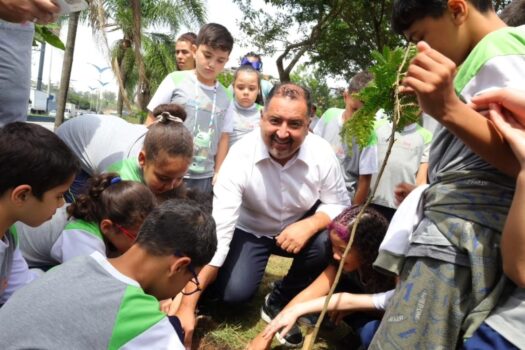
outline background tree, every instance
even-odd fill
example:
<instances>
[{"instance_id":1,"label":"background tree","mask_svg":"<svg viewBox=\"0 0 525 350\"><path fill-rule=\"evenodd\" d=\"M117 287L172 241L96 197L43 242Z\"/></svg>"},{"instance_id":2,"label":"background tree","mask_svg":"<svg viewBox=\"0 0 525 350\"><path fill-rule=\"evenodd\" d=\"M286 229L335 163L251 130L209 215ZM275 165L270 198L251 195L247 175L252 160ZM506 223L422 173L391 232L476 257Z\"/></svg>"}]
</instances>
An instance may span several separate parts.
<instances>
[{"instance_id":1,"label":"background tree","mask_svg":"<svg viewBox=\"0 0 525 350\"><path fill-rule=\"evenodd\" d=\"M107 54L111 60L113 70L119 84L118 110L121 115L123 104L131 105L129 96L136 97L139 110L145 112L152 93L165 75L174 70L175 65L174 48L174 35L179 29L182 24L189 28L202 25L205 21L205 6L201 0L127 0L93 0L91 4L90 21L95 31L103 40L107 48ZM122 30L123 36L112 48L108 47L104 31L115 31ZM148 31L159 29L168 30L170 34L157 33Z\"/></svg>"},{"instance_id":2,"label":"background tree","mask_svg":"<svg viewBox=\"0 0 525 350\"><path fill-rule=\"evenodd\" d=\"M257 9L251 0L235 0L244 15L239 25L246 35L243 43L254 46L264 55L272 55L279 53L276 63L281 81L290 80L290 74L301 58L308 64L315 64L320 73L348 81L356 72L370 67L373 63L372 51L382 51L384 47L394 47L403 44L403 37L391 32L390 23L392 8L392 0L355 0L351 1L337 0L265 0L265 10ZM509 4L511 0L495 0L494 5L497 11Z\"/></svg>"}]
</instances>

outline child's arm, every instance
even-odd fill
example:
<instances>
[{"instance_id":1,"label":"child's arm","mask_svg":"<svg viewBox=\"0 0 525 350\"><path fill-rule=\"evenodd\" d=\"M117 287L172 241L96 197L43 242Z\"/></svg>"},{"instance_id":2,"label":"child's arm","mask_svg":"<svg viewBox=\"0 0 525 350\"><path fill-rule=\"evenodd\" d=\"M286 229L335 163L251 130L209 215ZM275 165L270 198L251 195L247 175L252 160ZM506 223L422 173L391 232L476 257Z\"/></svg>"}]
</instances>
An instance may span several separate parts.
<instances>
[{"instance_id":1,"label":"child's arm","mask_svg":"<svg viewBox=\"0 0 525 350\"><path fill-rule=\"evenodd\" d=\"M353 205L358 205L362 204L366 201L370 188L372 175L370 174L366 174L368 175L359 175L358 180L356 192L352 202Z\"/></svg>"},{"instance_id":2,"label":"child's arm","mask_svg":"<svg viewBox=\"0 0 525 350\"><path fill-rule=\"evenodd\" d=\"M350 311L354 312L361 311L365 311L384 310L385 305L393 294L393 290L386 293L368 294L337 293L333 295L328 304L327 311ZM326 298L325 296L297 304L282 311L263 331L262 336L267 339L271 339L276 332L280 331L281 336L285 336L290 329L299 317L306 314L321 312L324 306Z\"/></svg>"},{"instance_id":3,"label":"child's arm","mask_svg":"<svg viewBox=\"0 0 525 350\"><path fill-rule=\"evenodd\" d=\"M409 68L403 83L405 87L402 91L415 91L420 105L424 112L432 116L458 137L471 149L489 163L507 175L514 176L518 174L520 167L508 144L497 130L493 123L461 101L454 91L453 81L456 70L455 64L437 51L432 49L424 41L417 44L419 52L413 60Z\"/></svg>"},{"instance_id":4,"label":"child's arm","mask_svg":"<svg viewBox=\"0 0 525 350\"><path fill-rule=\"evenodd\" d=\"M215 167L214 172L215 172L212 183L214 184L215 182L216 177L225 158L228 152L229 146L229 140L230 134L225 132L223 132L220 137L218 145L217 152L215 156Z\"/></svg>"},{"instance_id":5,"label":"child's arm","mask_svg":"<svg viewBox=\"0 0 525 350\"><path fill-rule=\"evenodd\" d=\"M423 162L425 163L420 163L420 165L418 171L416 175L416 186L423 185L428 183L428 162Z\"/></svg>"},{"instance_id":6,"label":"child's arm","mask_svg":"<svg viewBox=\"0 0 525 350\"><path fill-rule=\"evenodd\" d=\"M504 89L482 95L477 98L473 99L473 103L479 105L485 105L489 107L489 117L506 138L520 163L522 169L517 178L515 195L502 233L501 246L504 272L520 287L525 287L525 218L523 214L525 210L525 92ZM500 105L505 106L505 110L501 109Z\"/></svg>"}]
</instances>

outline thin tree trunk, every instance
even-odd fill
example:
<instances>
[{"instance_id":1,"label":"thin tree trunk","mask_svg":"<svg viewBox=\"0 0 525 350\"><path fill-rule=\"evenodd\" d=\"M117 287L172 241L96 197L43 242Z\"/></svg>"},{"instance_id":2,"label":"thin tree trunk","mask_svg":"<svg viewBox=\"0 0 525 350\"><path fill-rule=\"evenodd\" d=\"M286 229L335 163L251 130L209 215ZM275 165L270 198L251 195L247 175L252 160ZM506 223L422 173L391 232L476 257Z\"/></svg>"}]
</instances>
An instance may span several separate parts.
<instances>
[{"instance_id":1,"label":"thin tree trunk","mask_svg":"<svg viewBox=\"0 0 525 350\"><path fill-rule=\"evenodd\" d=\"M138 66L139 80L137 95L137 101L140 109L145 112L148 101L149 91L149 83L147 80L146 72L141 50L142 49L141 42L141 5L140 0L132 0L133 24L133 40L135 56L135 61Z\"/></svg>"},{"instance_id":2,"label":"thin tree trunk","mask_svg":"<svg viewBox=\"0 0 525 350\"><path fill-rule=\"evenodd\" d=\"M62 124L64 120L64 112L68 93L73 60L76 36L80 12L70 13L69 19L67 40L65 47L62 70L60 86L57 99L57 111L55 121L55 129Z\"/></svg>"}]
</instances>

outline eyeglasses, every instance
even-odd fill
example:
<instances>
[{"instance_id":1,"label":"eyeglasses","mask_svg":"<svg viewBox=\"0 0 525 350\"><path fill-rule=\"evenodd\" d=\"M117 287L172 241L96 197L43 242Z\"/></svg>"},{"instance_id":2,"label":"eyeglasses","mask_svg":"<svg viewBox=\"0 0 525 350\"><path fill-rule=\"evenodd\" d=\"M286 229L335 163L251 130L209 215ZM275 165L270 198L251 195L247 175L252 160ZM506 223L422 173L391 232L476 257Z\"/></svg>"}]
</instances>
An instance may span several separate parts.
<instances>
[{"instance_id":1,"label":"eyeglasses","mask_svg":"<svg viewBox=\"0 0 525 350\"><path fill-rule=\"evenodd\" d=\"M187 267L188 271L192 274L192 277L189 282L194 285L189 292L187 291L181 291L181 294L186 295L191 295L198 292L203 290L200 287L200 283L198 279L198 277L194 268L192 264L190 262ZM185 255L177 251L174 255L178 257L184 257Z\"/></svg>"},{"instance_id":2,"label":"eyeglasses","mask_svg":"<svg viewBox=\"0 0 525 350\"><path fill-rule=\"evenodd\" d=\"M244 57L241 62L241 66L247 65L251 65L255 70L260 71L262 68L262 62L258 60L259 61L252 62L246 57Z\"/></svg>"},{"instance_id":3,"label":"eyeglasses","mask_svg":"<svg viewBox=\"0 0 525 350\"><path fill-rule=\"evenodd\" d=\"M191 295L200 291L202 291L199 280L194 268L193 267L190 262L187 268L189 268L188 269L192 275L192 280L191 278L189 282L194 285L193 286L189 292L185 291L181 291L181 294L186 295Z\"/></svg>"},{"instance_id":4,"label":"eyeglasses","mask_svg":"<svg viewBox=\"0 0 525 350\"><path fill-rule=\"evenodd\" d=\"M114 226L122 232L122 233L133 241L135 240L137 236L136 234L131 232L122 226L118 224L114 223Z\"/></svg>"}]
</instances>

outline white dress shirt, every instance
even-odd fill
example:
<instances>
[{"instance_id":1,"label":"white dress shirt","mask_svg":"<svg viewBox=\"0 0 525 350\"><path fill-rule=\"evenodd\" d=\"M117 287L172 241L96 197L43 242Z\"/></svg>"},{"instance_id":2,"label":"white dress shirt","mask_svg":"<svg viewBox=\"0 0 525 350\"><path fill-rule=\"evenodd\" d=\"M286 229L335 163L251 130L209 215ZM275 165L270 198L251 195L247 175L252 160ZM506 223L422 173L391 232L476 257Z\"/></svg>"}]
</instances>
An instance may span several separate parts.
<instances>
[{"instance_id":1,"label":"white dress shirt","mask_svg":"<svg viewBox=\"0 0 525 350\"><path fill-rule=\"evenodd\" d=\"M235 227L255 235L273 237L279 234L289 225L297 221L319 200L322 201L316 212L324 212L332 219L351 203L347 193L339 162L329 143L320 137L311 133L307 135L297 154L283 166L271 158L261 136L261 132L258 128L233 145L221 167L214 189L213 216L216 222L218 247L210 265L220 267L226 259Z\"/></svg>"}]
</instances>

